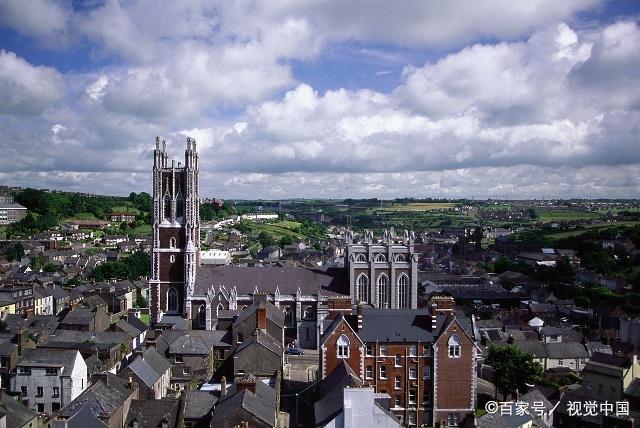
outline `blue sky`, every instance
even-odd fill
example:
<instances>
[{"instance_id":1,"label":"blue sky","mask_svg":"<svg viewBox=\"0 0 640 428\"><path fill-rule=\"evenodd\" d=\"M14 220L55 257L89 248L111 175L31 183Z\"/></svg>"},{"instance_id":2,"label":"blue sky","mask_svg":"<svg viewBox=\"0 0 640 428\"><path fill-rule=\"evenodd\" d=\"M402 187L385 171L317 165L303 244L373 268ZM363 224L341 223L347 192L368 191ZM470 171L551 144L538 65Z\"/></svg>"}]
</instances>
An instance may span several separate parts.
<instances>
[{"instance_id":1,"label":"blue sky","mask_svg":"<svg viewBox=\"0 0 640 428\"><path fill-rule=\"evenodd\" d=\"M0 184L119 194L150 189L151 152L156 134L166 139L174 156L181 154L186 136L197 137L201 154L201 194L229 198L366 197L638 197L640 193L640 76L640 2L616 0L448 1L250 1L228 2L117 1L73 2L7 0L0 2L0 111Z\"/></svg>"}]
</instances>

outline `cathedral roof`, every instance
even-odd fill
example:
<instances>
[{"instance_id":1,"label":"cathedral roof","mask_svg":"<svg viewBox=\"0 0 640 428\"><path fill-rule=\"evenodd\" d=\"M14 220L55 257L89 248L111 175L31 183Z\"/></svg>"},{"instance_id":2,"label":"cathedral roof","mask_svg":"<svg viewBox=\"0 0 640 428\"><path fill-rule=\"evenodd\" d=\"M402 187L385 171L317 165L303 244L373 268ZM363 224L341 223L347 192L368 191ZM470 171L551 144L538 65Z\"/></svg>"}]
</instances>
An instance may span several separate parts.
<instances>
[{"instance_id":1,"label":"cathedral roof","mask_svg":"<svg viewBox=\"0 0 640 428\"><path fill-rule=\"evenodd\" d=\"M299 288L302 295L316 295L321 289L322 295L349 295L346 273L343 269L329 269L325 270L296 267L255 267L217 266L203 265L198 268L196 274L196 281L194 291L194 295L204 295L212 285L217 291L222 285L229 291L235 287L239 296L252 294L257 290L263 293L274 294L277 288L280 294L296 294Z\"/></svg>"}]
</instances>

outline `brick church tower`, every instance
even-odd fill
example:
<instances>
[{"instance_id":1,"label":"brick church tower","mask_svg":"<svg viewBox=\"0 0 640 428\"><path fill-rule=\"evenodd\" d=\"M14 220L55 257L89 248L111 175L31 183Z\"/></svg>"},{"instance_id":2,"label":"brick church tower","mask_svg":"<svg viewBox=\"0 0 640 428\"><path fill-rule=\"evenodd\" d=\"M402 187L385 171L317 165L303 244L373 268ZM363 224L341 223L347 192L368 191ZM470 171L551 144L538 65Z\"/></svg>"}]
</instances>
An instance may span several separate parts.
<instances>
[{"instance_id":1,"label":"brick church tower","mask_svg":"<svg viewBox=\"0 0 640 428\"><path fill-rule=\"evenodd\" d=\"M187 318L190 313L190 298L193 292L196 268L199 262L200 234L198 186L198 158L195 139L187 138L184 165L173 160L169 163L165 142L156 137L156 146L154 151L153 188L154 207L153 212L153 238L150 287L151 295L150 307L152 323L158 322L163 315L181 316Z\"/></svg>"}]
</instances>

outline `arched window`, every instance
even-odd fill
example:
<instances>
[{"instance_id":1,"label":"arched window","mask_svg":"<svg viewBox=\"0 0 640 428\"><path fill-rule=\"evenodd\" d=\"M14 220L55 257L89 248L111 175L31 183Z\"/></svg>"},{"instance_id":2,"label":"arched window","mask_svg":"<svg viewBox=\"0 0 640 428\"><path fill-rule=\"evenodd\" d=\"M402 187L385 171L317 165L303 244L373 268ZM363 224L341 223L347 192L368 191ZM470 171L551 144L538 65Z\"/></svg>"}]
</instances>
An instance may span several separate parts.
<instances>
[{"instance_id":1,"label":"arched window","mask_svg":"<svg viewBox=\"0 0 640 428\"><path fill-rule=\"evenodd\" d=\"M387 260L385 255L381 253L379 253L375 255L375 262L386 262Z\"/></svg>"},{"instance_id":2,"label":"arched window","mask_svg":"<svg viewBox=\"0 0 640 428\"><path fill-rule=\"evenodd\" d=\"M336 342L337 352L337 357L340 358L349 358L349 348L350 342L347 336L343 334L343 335L340 336Z\"/></svg>"},{"instance_id":3,"label":"arched window","mask_svg":"<svg viewBox=\"0 0 640 428\"><path fill-rule=\"evenodd\" d=\"M184 198L183 198L181 193L179 193L176 198L176 219L180 221L182 221L184 217Z\"/></svg>"},{"instance_id":4,"label":"arched window","mask_svg":"<svg viewBox=\"0 0 640 428\"><path fill-rule=\"evenodd\" d=\"M177 312L178 310L178 294L177 290L173 287L170 287L167 293L167 311L170 312Z\"/></svg>"},{"instance_id":5,"label":"arched window","mask_svg":"<svg viewBox=\"0 0 640 428\"><path fill-rule=\"evenodd\" d=\"M169 220L171 219L171 199L168 193L164 196L164 219Z\"/></svg>"},{"instance_id":6,"label":"arched window","mask_svg":"<svg viewBox=\"0 0 640 428\"><path fill-rule=\"evenodd\" d=\"M206 308L205 304L202 304L199 308L196 317L196 324L201 328L205 327L206 323Z\"/></svg>"},{"instance_id":7,"label":"arched window","mask_svg":"<svg viewBox=\"0 0 640 428\"><path fill-rule=\"evenodd\" d=\"M394 256L394 260L397 262L404 262L405 260L405 256L402 254L397 254Z\"/></svg>"},{"instance_id":8,"label":"arched window","mask_svg":"<svg viewBox=\"0 0 640 428\"><path fill-rule=\"evenodd\" d=\"M390 308L390 288L389 279L387 275L383 273L379 276L377 280L378 294L378 306L381 308Z\"/></svg>"},{"instance_id":9,"label":"arched window","mask_svg":"<svg viewBox=\"0 0 640 428\"><path fill-rule=\"evenodd\" d=\"M363 253L358 253L357 255L356 253L355 260L357 262L366 262L367 260L367 258L365 254Z\"/></svg>"},{"instance_id":10,"label":"arched window","mask_svg":"<svg viewBox=\"0 0 640 428\"><path fill-rule=\"evenodd\" d=\"M175 237L171 237L169 241L169 244L170 248L176 248L176 239Z\"/></svg>"},{"instance_id":11,"label":"arched window","mask_svg":"<svg viewBox=\"0 0 640 428\"><path fill-rule=\"evenodd\" d=\"M216 312L216 316L219 316L220 311L223 310L224 310L224 306L220 303L217 305Z\"/></svg>"},{"instance_id":12,"label":"arched window","mask_svg":"<svg viewBox=\"0 0 640 428\"><path fill-rule=\"evenodd\" d=\"M409 279L407 275L403 273L399 277L397 282L398 288L398 308L402 309L404 308L408 308L409 296L408 297L409 287Z\"/></svg>"},{"instance_id":13,"label":"arched window","mask_svg":"<svg viewBox=\"0 0 640 428\"><path fill-rule=\"evenodd\" d=\"M460 338L456 333L449 338L448 343L448 353L449 357L454 358L459 358L461 354L461 342Z\"/></svg>"},{"instance_id":14,"label":"arched window","mask_svg":"<svg viewBox=\"0 0 640 428\"><path fill-rule=\"evenodd\" d=\"M294 325L294 320L293 313L292 309L288 306L287 305L284 309L285 322L285 326L289 327Z\"/></svg>"},{"instance_id":15,"label":"arched window","mask_svg":"<svg viewBox=\"0 0 640 428\"><path fill-rule=\"evenodd\" d=\"M356 286L357 284L357 295L358 301L368 303L370 302L369 297L369 280L366 274L361 274L357 279Z\"/></svg>"},{"instance_id":16,"label":"arched window","mask_svg":"<svg viewBox=\"0 0 640 428\"><path fill-rule=\"evenodd\" d=\"M304 319L308 320L312 320L314 318L314 314L313 307L310 306L306 308L304 312Z\"/></svg>"}]
</instances>

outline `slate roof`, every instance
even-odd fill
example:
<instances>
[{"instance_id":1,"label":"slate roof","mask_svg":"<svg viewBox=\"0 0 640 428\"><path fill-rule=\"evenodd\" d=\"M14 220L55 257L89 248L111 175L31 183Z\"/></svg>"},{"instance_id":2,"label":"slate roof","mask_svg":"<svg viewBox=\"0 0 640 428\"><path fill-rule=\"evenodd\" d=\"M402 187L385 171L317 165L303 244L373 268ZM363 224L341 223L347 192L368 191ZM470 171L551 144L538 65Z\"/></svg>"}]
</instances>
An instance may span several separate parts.
<instances>
[{"instance_id":1,"label":"slate roof","mask_svg":"<svg viewBox=\"0 0 640 428\"><path fill-rule=\"evenodd\" d=\"M513 344L525 352L532 354L534 358L547 358L548 356L547 351L543 343L539 341L535 340L516 340Z\"/></svg>"},{"instance_id":2,"label":"slate roof","mask_svg":"<svg viewBox=\"0 0 640 428\"><path fill-rule=\"evenodd\" d=\"M599 352L594 352L588 362L591 363L598 363L617 367L622 368L626 368L630 367L631 361L628 357L603 353Z\"/></svg>"},{"instance_id":3,"label":"slate roof","mask_svg":"<svg viewBox=\"0 0 640 428\"><path fill-rule=\"evenodd\" d=\"M255 394L248 390L243 390L237 393L237 384L235 383L229 388L226 395L220 398L214 412L212 419L212 427L224 419L237 409L241 408L250 413L270 426L276 426L276 391L270 386L258 380L255 383Z\"/></svg>"},{"instance_id":4,"label":"slate roof","mask_svg":"<svg viewBox=\"0 0 640 428\"><path fill-rule=\"evenodd\" d=\"M206 419L219 399L208 391L194 390L184 390L185 397L184 416L185 419Z\"/></svg>"},{"instance_id":5,"label":"slate roof","mask_svg":"<svg viewBox=\"0 0 640 428\"><path fill-rule=\"evenodd\" d=\"M157 339L159 351L167 351L171 354L188 354L198 355L207 354L213 347L227 347L231 346L230 337L230 333L226 331L214 330L192 330L188 331L174 330L167 330Z\"/></svg>"},{"instance_id":6,"label":"slate roof","mask_svg":"<svg viewBox=\"0 0 640 428\"><path fill-rule=\"evenodd\" d=\"M22 427L38 416L32 410L20 403L14 398L2 391L0 394L0 410L6 414L6 427Z\"/></svg>"},{"instance_id":7,"label":"slate roof","mask_svg":"<svg viewBox=\"0 0 640 428\"><path fill-rule=\"evenodd\" d=\"M253 294L256 290L272 294L278 289L280 294L286 294L295 295L299 287L302 295L316 295L321 289L323 295L348 295L349 291L347 283L347 278L344 270L334 268L326 270L288 267L248 267L203 265L196 270L196 281L194 294L205 294L212 285L217 289L224 286L228 291L235 287L239 295L246 295Z\"/></svg>"},{"instance_id":8,"label":"slate roof","mask_svg":"<svg viewBox=\"0 0 640 428\"><path fill-rule=\"evenodd\" d=\"M252 335L248 340L246 340L236 349L235 354L243 353L245 349L253 349L257 344L261 345L265 348L277 355L282 356L283 350L282 344L280 343L274 338L268 334L261 332L257 332L259 333L255 336Z\"/></svg>"},{"instance_id":9,"label":"slate roof","mask_svg":"<svg viewBox=\"0 0 640 428\"><path fill-rule=\"evenodd\" d=\"M83 325L87 325L91 323L94 316L94 312L89 308L75 308L67 313L62 322L64 324Z\"/></svg>"},{"instance_id":10,"label":"slate roof","mask_svg":"<svg viewBox=\"0 0 640 428\"><path fill-rule=\"evenodd\" d=\"M80 352L76 350L59 350L53 351L49 349L31 349L26 351L17 366L32 367L58 367L63 368L61 375L66 376L70 376L73 370L76 359Z\"/></svg>"},{"instance_id":11,"label":"slate roof","mask_svg":"<svg viewBox=\"0 0 640 428\"><path fill-rule=\"evenodd\" d=\"M406 341L411 342L432 342L434 338L434 334L431 330L431 317L427 310L403 309L398 310L378 309L365 309L363 312L363 328L358 331L358 335L363 342L373 342L377 340L387 342L402 342ZM443 325L444 317L437 317L437 330Z\"/></svg>"},{"instance_id":12,"label":"slate roof","mask_svg":"<svg viewBox=\"0 0 640 428\"><path fill-rule=\"evenodd\" d=\"M127 319L126 321L131 325L141 331L145 331L149 328L143 321L132 314L128 314Z\"/></svg>"},{"instance_id":13,"label":"slate roof","mask_svg":"<svg viewBox=\"0 0 640 428\"><path fill-rule=\"evenodd\" d=\"M93 427L100 428L109 426L102 421L94 415L89 404L85 404L79 411L69 418L66 422L66 428L84 428Z\"/></svg>"},{"instance_id":14,"label":"slate roof","mask_svg":"<svg viewBox=\"0 0 640 428\"><path fill-rule=\"evenodd\" d=\"M284 313L274 305L272 303L265 301L260 301L254 303L250 306L246 308L239 313L237 318L234 320L233 325L237 325L241 323L245 320L250 316L256 313L258 309L263 308L266 310L266 317L280 327L284 327Z\"/></svg>"},{"instance_id":15,"label":"slate roof","mask_svg":"<svg viewBox=\"0 0 640 428\"><path fill-rule=\"evenodd\" d=\"M125 426L131 426L135 420L143 427L161 427L164 419L167 422L169 427L176 427L178 424L178 416L180 404L179 400L175 398L164 398L157 400L132 400L128 415L126 421Z\"/></svg>"},{"instance_id":16,"label":"slate roof","mask_svg":"<svg viewBox=\"0 0 640 428\"><path fill-rule=\"evenodd\" d=\"M342 411L344 404L344 387L358 387L362 386L362 382L343 359L340 364L325 378L319 382L319 388L322 395L320 399L314 403L314 408L316 427L325 423L331 420Z\"/></svg>"},{"instance_id":17,"label":"slate roof","mask_svg":"<svg viewBox=\"0 0 640 428\"><path fill-rule=\"evenodd\" d=\"M60 415L68 418L75 414L88 404L94 415L99 418L109 418L118 410L131 395L132 391L128 387L128 380L123 379L116 375L109 373L105 373L104 378L100 378L60 411Z\"/></svg>"},{"instance_id":18,"label":"slate roof","mask_svg":"<svg viewBox=\"0 0 640 428\"><path fill-rule=\"evenodd\" d=\"M57 330L54 334L50 336L50 342L63 342L82 343L105 344L118 344L129 341L129 334L122 332L107 331L101 332L81 331L71 330Z\"/></svg>"},{"instance_id":19,"label":"slate roof","mask_svg":"<svg viewBox=\"0 0 640 428\"><path fill-rule=\"evenodd\" d=\"M580 358L589 359L589 354L586 348L583 344L576 342L570 342L568 343L550 343L544 344L547 350L548 358L559 359L567 359Z\"/></svg>"},{"instance_id":20,"label":"slate roof","mask_svg":"<svg viewBox=\"0 0 640 428\"><path fill-rule=\"evenodd\" d=\"M143 358L157 373L164 374L171 367L171 363L165 358L153 347L148 347L143 354Z\"/></svg>"},{"instance_id":21,"label":"slate roof","mask_svg":"<svg viewBox=\"0 0 640 428\"><path fill-rule=\"evenodd\" d=\"M142 356L138 356L118 375L123 378L128 379L129 371L133 372L148 388L153 388L154 384L161 378L162 374L155 371L153 367L146 361L144 360Z\"/></svg>"},{"instance_id":22,"label":"slate roof","mask_svg":"<svg viewBox=\"0 0 640 428\"><path fill-rule=\"evenodd\" d=\"M142 332L146 330L146 328L142 330L141 330L130 323L129 322L122 319L115 324L118 328L132 337L136 337L143 333Z\"/></svg>"}]
</instances>

